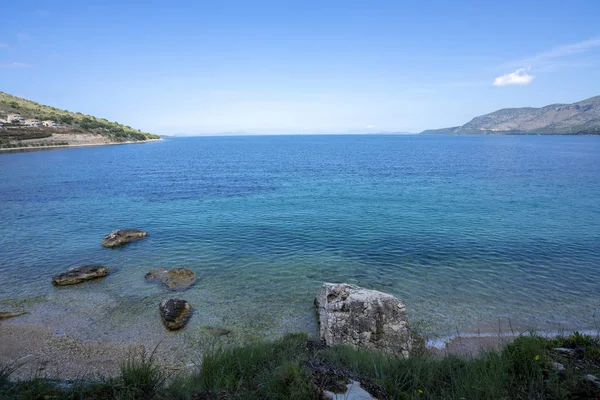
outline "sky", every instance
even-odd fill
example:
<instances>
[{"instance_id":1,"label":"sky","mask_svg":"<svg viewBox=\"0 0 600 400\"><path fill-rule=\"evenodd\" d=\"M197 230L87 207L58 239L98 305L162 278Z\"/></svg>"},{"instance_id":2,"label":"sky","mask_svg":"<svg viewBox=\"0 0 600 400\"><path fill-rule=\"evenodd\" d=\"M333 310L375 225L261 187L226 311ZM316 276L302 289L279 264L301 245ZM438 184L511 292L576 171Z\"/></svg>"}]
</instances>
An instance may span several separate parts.
<instances>
[{"instance_id":1,"label":"sky","mask_svg":"<svg viewBox=\"0 0 600 400\"><path fill-rule=\"evenodd\" d=\"M462 125L474 117L502 108L569 103L600 95L600 0L551 1L349 1L324 0L232 1L53 1L1 0L0 11L0 91L56 107L101 117L157 134L195 134L252 133L275 134L408 132Z\"/></svg>"}]
</instances>

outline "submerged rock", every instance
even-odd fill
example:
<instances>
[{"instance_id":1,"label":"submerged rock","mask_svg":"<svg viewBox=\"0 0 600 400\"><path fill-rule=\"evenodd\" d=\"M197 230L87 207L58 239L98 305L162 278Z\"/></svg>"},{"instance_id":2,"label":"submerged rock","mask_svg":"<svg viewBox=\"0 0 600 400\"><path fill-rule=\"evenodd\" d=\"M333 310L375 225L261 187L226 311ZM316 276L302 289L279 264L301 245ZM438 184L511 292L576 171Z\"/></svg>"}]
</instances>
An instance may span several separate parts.
<instances>
[{"instance_id":1,"label":"submerged rock","mask_svg":"<svg viewBox=\"0 0 600 400\"><path fill-rule=\"evenodd\" d=\"M159 268L157 269L153 269L146 273L145 278L147 281L152 282L162 282L168 271L166 268Z\"/></svg>"},{"instance_id":2,"label":"submerged rock","mask_svg":"<svg viewBox=\"0 0 600 400\"><path fill-rule=\"evenodd\" d=\"M188 269L184 268L174 268L167 272L165 277L163 278L163 282L169 289L174 290L185 290L196 282L196 274L192 271Z\"/></svg>"},{"instance_id":3,"label":"submerged rock","mask_svg":"<svg viewBox=\"0 0 600 400\"><path fill-rule=\"evenodd\" d=\"M179 299L168 299L161 302L159 306L160 313L163 323L168 330L174 330L181 329L186 323L190 316L192 311L192 307L187 301Z\"/></svg>"},{"instance_id":4,"label":"submerged rock","mask_svg":"<svg viewBox=\"0 0 600 400\"><path fill-rule=\"evenodd\" d=\"M182 291L187 289L196 282L196 274L191 270L184 268L174 268L170 270L164 268L152 269L145 275L145 279L150 282L162 282L170 289L176 291Z\"/></svg>"},{"instance_id":5,"label":"submerged rock","mask_svg":"<svg viewBox=\"0 0 600 400\"><path fill-rule=\"evenodd\" d=\"M23 312L0 312L0 320L16 317L22 315L27 314L27 312Z\"/></svg>"},{"instance_id":6,"label":"submerged rock","mask_svg":"<svg viewBox=\"0 0 600 400\"><path fill-rule=\"evenodd\" d=\"M133 229L118 229L120 230L115 230L105 236L102 242L102 246L105 247L111 248L123 245L132 241L138 240L143 238L147 236L147 232L139 230Z\"/></svg>"},{"instance_id":7,"label":"submerged rock","mask_svg":"<svg viewBox=\"0 0 600 400\"><path fill-rule=\"evenodd\" d=\"M408 328L405 305L398 299L392 295L377 291L365 289L352 284L339 284L325 283L315 301L319 322L320 338L329 346L339 344L347 344L365 348L378 350L396 356L408 356L412 346L412 342Z\"/></svg>"},{"instance_id":8,"label":"submerged rock","mask_svg":"<svg viewBox=\"0 0 600 400\"><path fill-rule=\"evenodd\" d=\"M52 277L52 285L68 285L75 284L89 280L105 277L109 274L110 270L108 267L101 265L85 265L70 269L66 272L56 275Z\"/></svg>"}]
</instances>

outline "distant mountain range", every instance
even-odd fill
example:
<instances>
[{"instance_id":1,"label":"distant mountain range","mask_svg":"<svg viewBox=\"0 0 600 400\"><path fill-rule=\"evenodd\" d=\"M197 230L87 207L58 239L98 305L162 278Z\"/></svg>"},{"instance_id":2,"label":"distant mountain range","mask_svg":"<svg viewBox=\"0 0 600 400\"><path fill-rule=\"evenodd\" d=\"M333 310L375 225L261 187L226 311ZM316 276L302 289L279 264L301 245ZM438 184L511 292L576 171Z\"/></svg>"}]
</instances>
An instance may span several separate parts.
<instances>
[{"instance_id":1,"label":"distant mountain range","mask_svg":"<svg viewBox=\"0 0 600 400\"><path fill-rule=\"evenodd\" d=\"M566 134L570 135L587 134L600 135L600 95L572 104L554 104L539 108L528 107L503 109L477 117L462 126L448 128L422 131L422 134Z\"/></svg>"}]
</instances>

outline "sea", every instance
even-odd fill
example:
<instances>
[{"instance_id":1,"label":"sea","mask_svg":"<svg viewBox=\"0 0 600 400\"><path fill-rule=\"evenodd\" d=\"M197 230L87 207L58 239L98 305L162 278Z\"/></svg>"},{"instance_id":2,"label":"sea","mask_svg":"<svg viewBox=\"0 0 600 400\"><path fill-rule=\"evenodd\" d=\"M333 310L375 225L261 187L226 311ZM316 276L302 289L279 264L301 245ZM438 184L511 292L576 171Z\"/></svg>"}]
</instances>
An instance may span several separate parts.
<instances>
[{"instance_id":1,"label":"sea","mask_svg":"<svg viewBox=\"0 0 600 400\"><path fill-rule=\"evenodd\" d=\"M405 302L411 323L431 337L445 338L458 334L492 334L529 331L594 331L600 327L600 136L421 135L282 135L166 138L152 143L0 153L0 311L28 312L7 322L45 326L58 334L70 334L85 340L129 342L177 337L180 343L203 343L216 334L218 340L240 341L277 337L289 332L304 332L314 336L318 330L313 301L324 282L346 282L392 294ZM159 301L173 297L188 300L196 310L186 328L178 333L165 332L158 313ZM185 267L197 272L198 282L185 292L170 292L166 287L144 281L145 272L157 268ZM114 270L107 278L69 287L53 287L51 276L83 264L104 264ZM147 230L148 237L113 250L100 246L104 236L119 227Z\"/></svg>"}]
</instances>

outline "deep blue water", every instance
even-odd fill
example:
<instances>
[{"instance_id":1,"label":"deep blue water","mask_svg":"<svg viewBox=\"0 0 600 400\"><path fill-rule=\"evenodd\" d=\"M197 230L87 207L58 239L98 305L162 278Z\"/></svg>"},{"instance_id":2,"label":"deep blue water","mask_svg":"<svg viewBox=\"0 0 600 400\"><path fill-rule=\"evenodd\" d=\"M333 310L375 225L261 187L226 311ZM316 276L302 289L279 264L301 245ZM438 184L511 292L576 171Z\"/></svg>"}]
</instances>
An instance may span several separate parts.
<instances>
[{"instance_id":1,"label":"deep blue water","mask_svg":"<svg viewBox=\"0 0 600 400\"><path fill-rule=\"evenodd\" d=\"M357 136L291 136L179 138L144 144L0 154L0 307L31 310L22 323L44 323L56 329L90 336L132 338L144 331L163 331L155 315L157 302L173 294L143 281L146 270L158 267L189 267L199 274L198 284L178 296L190 300L197 310L187 330L190 336L202 326L221 326L250 336L315 329L312 301L323 281L349 282L391 293L405 301L413 320L423 320L433 332L497 328L499 324L542 329L578 328L593 329L600 321L596 315L600 308L600 137L363 135ZM102 281L66 288L51 287L50 276L81 263L103 263L118 270ZM102 237L115 228L137 228L149 231L149 237L119 249L103 249L100 244Z\"/></svg>"}]
</instances>

